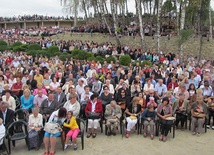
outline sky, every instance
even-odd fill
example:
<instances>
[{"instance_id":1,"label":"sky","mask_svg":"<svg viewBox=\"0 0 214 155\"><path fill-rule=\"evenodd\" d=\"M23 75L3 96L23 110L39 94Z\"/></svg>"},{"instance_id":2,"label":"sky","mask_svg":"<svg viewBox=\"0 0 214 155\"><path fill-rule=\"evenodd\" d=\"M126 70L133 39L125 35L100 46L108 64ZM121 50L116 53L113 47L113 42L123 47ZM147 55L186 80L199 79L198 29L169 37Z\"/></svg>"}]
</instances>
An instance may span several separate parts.
<instances>
[{"instance_id":1,"label":"sky","mask_svg":"<svg viewBox=\"0 0 214 155\"><path fill-rule=\"evenodd\" d=\"M67 14L63 12L63 8L60 4L60 0L0 0L0 17L10 17L22 15L31 15L36 14L40 15L57 16L66 16ZM135 12L135 3L132 2L135 0L129 0L128 3L128 7L129 11ZM214 8L214 0L211 0L212 8ZM79 13L80 17L81 16L85 15L83 13Z\"/></svg>"}]
</instances>

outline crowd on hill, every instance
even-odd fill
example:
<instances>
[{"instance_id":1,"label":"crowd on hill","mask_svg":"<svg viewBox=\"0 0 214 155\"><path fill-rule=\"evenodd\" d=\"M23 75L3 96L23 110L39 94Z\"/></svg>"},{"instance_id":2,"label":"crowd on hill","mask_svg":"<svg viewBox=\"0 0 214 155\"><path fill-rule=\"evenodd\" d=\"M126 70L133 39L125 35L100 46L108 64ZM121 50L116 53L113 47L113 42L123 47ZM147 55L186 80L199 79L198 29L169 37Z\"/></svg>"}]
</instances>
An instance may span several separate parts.
<instances>
[{"instance_id":1,"label":"crowd on hill","mask_svg":"<svg viewBox=\"0 0 214 155\"><path fill-rule=\"evenodd\" d=\"M78 118L86 119L87 125L87 138L91 137L96 138L97 134L97 128L102 127L102 122L105 121L107 136L115 135L122 121L126 120L125 129L125 135L128 139L131 132L137 124L138 128L140 123L144 124L143 134L146 138L148 134L153 141L155 134L155 123L161 124L161 135L158 140L165 142L172 124L183 131L185 122L191 119L191 131L193 135L200 135L203 131L204 123L209 129L214 129L214 121L210 121L214 114L214 69L211 61L203 59L200 62L192 56L186 56L182 64L179 56L172 54L145 52L140 49L133 49L128 46L118 47L110 43L99 44L94 42L84 41L52 41L54 40L22 36L9 36L2 33L0 39L13 42L19 41L27 43L38 43L44 48L56 45L64 52L71 51L76 48L97 54L110 55L122 55L129 54L132 60L147 61L152 62L152 66L142 66L137 62L135 66L131 64L126 67L114 62L107 63L106 61L102 64L98 61L76 60L69 58L64 61L59 60L58 55L49 59L41 55L40 57L33 57L23 52L15 53L9 51L5 51L0 54L0 90L2 101L0 104L0 117L3 121L0 120L0 125L7 130L14 121L14 115L18 111L22 110L30 114L25 117L29 127L29 147L39 149L44 136L45 151L44 155L53 155L55 151L56 137L63 136L64 149L69 148L69 140L72 136L73 147L76 151L77 147L76 139L80 132ZM45 125L45 133L41 132L44 126L42 117L47 123ZM55 132L49 128L54 126ZM55 128L56 122L58 123L59 127ZM150 130L146 129L150 125ZM36 138L41 140L32 140Z\"/></svg>"}]
</instances>

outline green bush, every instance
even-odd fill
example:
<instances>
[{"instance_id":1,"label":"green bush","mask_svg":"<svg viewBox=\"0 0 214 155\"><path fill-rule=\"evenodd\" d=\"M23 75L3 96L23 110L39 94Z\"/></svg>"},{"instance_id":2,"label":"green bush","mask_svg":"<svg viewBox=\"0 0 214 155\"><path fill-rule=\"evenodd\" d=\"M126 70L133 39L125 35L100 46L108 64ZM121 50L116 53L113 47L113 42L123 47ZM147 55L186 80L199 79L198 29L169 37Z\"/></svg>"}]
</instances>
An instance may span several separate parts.
<instances>
[{"instance_id":1,"label":"green bush","mask_svg":"<svg viewBox=\"0 0 214 155\"><path fill-rule=\"evenodd\" d=\"M4 40L0 40L0 46L4 45L7 46L7 44Z\"/></svg>"},{"instance_id":2,"label":"green bush","mask_svg":"<svg viewBox=\"0 0 214 155\"><path fill-rule=\"evenodd\" d=\"M67 54L66 52L66 54L62 53L63 54L60 54L59 58L61 61L65 61L67 57L69 59L73 56L71 54Z\"/></svg>"},{"instance_id":3,"label":"green bush","mask_svg":"<svg viewBox=\"0 0 214 155\"><path fill-rule=\"evenodd\" d=\"M2 52L6 50L8 50L8 46L4 45L0 45L0 51Z\"/></svg>"},{"instance_id":4,"label":"green bush","mask_svg":"<svg viewBox=\"0 0 214 155\"><path fill-rule=\"evenodd\" d=\"M58 53L59 52L59 48L56 46L52 46L48 48L48 52L53 53Z\"/></svg>"},{"instance_id":5,"label":"green bush","mask_svg":"<svg viewBox=\"0 0 214 155\"><path fill-rule=\"evenodd\" d=\"M103 57L99 56L96 56L95 59L96 63L98 60L102 65L104 62L104 61Z\"/></svg>"},{"instance_id":6,"label":"green bush","mask_svg":"<svg viewBox=\"0 0 214 155\"><path fill-rule=\"evenodd\" d=\"M148 61L149 60L144 60L140 65L141 67L145 67L146 65L150 67L152 67L152 62Z\"/></svg>"},{"instance_id":7,"label":"green bush","mask_svg":"<svg viewBox=\"0 0 214 155\"><path fill-rule=\"evenodd\" d=\"M30 44L28 48L29 52L31 50L41 50L42 49L40 45L38 44Z\"/></svg>"},{"instance_id":8,"label":"green bush","mask_svg":"<svg viewBox=\"0 0 214 155\"><path fill-rule=\"evenodd\" d=\"M121 56L119 60L120 64L126 66L128 66L131 62L131 57L128 55L123 55L125 56Z\"/></svg>"},{"instance_id":9,"label":"green bush","mask_svg":"<svg viewBox=\"0 0 214 155\"><path fill-rule=\"evenodd\" d=\"M23 44L20 42L16 42L12 44L12 48L13 47L21 46Z\"/></svg>"},{"instance_id":10,"label":"green bush","mask_svg":"<svg viewBox=\"0 0 214 155\"><path fill-rule=\"evenodd\" d=\"M95 57L93 56L89 57L87 57L87 60L90 61L95 60Z\"/></svg>"},{"instance_id":11,"label":"green bush","mask_svg":"<svg viewBox=\"0 0 214 155\"><path fill-rule=\"evenodd\" d=\"M13 47L13 52L27 51L28 49L28 45L26 44L21 44L23 45Z\"/></svg>"},{"instance_id":12,"label":"green bush","mask_svg":"<svg viewBox=\"0 0 214 155\"><path fill-rule=\"evenodd\" d=\"M106 63L110 63L112 60L115 64L116 60L115 57L111 56L107 57L105 60L108 62Z\"/></svg>"},{"instance_id":13,"label":"green bush","mask_svg":"<svg viewBox=\"0 0 214 155\"><path fill-rule=\"evenodd\" d=\"M78 55L74 56L75 59L83 60L87 59L87 53L85 51L79 50Z\"/></svg>"},{"instance_id":14,"label":"green bush","mask_svg":"<svg viewBox=\"0 0 214 155\"><path fill-rule=\"evenodd\" d=\"M74 57L74 58L78 55L79 51L82 51L78 49L74 49L73 51L72 49L71 55L72 53L72 57Z\"/></svg>"}]
</instances>

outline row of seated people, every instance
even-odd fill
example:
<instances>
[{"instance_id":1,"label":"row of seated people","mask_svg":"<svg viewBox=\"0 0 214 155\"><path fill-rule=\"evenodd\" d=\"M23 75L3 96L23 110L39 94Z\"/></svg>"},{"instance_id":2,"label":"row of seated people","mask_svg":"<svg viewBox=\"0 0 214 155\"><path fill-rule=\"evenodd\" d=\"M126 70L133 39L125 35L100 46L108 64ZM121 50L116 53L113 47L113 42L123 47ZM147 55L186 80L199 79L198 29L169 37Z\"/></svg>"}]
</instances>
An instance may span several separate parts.
<instances>
[{"instance_id":1,"label":"row of seated people","mask_svg":"<svg viewBox=\"0 0 214 155\"><path fill-rule=\"evenodd\" d=\"M157 110L153 110L156 108L153 103L151 96L150 100L145 110L142 110L139 97L134 97L131 103L125 105L125 107L121 107L121 104L117 105L116 101L111 101L106 107L104 112L102 102L98 98L98 94L92 94L86 105L84 111L86 115L88 123L87 127L88 131L87 138L91 137L95 138L97 134L97 129L99 126L99 122L102 118L103 110L107 120L106 123L109 132L108 135L112 134L114 135L116 134L115 130L118 126L118 122L120 121L122 114L122 110L125 110L125 119L127 123L126 136L128 138L130 134L131 129L135 126L139 119L142 118L144 126L144 136L146 137L148 132L147 128L149 124L151 126L150 133L150 138L153 139L154 137L154 123L156 120L156 115L157 115L161 124L162 123L160 140L165 142L169 131L173 122L172 120L167 120L172 116L176 116L176 125L178 125L179 121L184 122L189 112L191 113L192 127L191 125L193 134L197 134L200 135L206 117L208 113L207 110L207 105L203 101L203 96L198 94L197 97L197 101L189 108L186 103L184 99L184 94L180 93L180 99L176 101L171 105L168 97L163 98L160 104L158 104ZM36 132L41 130L41 127L43 127L42 120L42 114L48 119L48 122L56 122L66 127L69 127L72 131L67 133L65 144L65 150L68 146L68 141L71 136L74 143L74 149L77 149L76 141L76 137L79 131L77 125L75 121L75 117L78 117L80 110L80 105L75 94L70 96L69 105L64 105L64 108L55 109L52 113L46 114L42 112L40 107L41 114L39 114L39 108L37 107L33 109L33 114L29 118L28 124L32 135L32 130ZM56 137L60 136L62 130L60 127L58 132L54 134L46 131L44 135L45 153L46 155L50 150L50 154L54 154L56 141ZM1 111L0 116L3 120L6 130L10 124L14 121L13 117L14 111L8 108L8 103L3 101L1 104ZM47 109L49 108L48 104L52 102L47 102ZM70 121L65 121L67 116L68 118ZM51 146L49 151L49 141ZM53 93L49 93L49 95L53 95ZM69 111L65 108L68 107ZM35 146L39 146L37 143Z\"/></svg>"}]
</instances>

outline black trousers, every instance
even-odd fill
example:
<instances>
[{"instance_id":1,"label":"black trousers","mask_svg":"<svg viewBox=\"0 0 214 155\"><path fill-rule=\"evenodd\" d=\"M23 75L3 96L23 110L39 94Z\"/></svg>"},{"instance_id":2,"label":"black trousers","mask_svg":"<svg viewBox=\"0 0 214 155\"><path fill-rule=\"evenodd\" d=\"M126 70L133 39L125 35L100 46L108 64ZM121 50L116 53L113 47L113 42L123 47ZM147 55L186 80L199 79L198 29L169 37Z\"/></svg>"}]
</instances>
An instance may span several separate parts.
<instances>
[{"instance_id":1,"label":"black trousers","mask_svg":"<svg viewBox=\"0 0 214 155\"><path fill-rule=\"evenodd\" d=\"M214 110L209 109L209 114L208 125L212 125L210 124L211 120L211 117L213 117L213 118L212 126L214 126Z\"/></svg>"},{"instance_id":2,"label":"black trousers","mask_svg":"<svg viewBox=\"0 0 214 155\"><path fill-rule=\"evenodd\" d=\"M184 124L187 119L187 115L185 115L181 113L177 113L176 116L176 120L175 124L177 127L179 123L181 120L181 126L183 129Z\"/></svg>"},{"instance_id":3,"label":"black trousers","mask_svg":"<svg viewBox=\"0 0 214 155\"><path fill-rule=\"evenodd\" d=\"M161 135L167 136L170 130L173 123L173 121L169 120L160 120L161 128Z\"/></svg>"}]
</instances>

